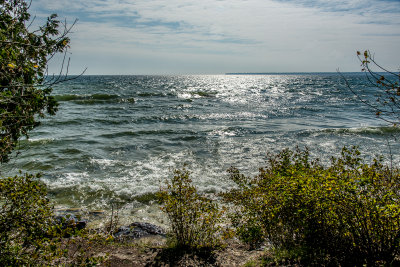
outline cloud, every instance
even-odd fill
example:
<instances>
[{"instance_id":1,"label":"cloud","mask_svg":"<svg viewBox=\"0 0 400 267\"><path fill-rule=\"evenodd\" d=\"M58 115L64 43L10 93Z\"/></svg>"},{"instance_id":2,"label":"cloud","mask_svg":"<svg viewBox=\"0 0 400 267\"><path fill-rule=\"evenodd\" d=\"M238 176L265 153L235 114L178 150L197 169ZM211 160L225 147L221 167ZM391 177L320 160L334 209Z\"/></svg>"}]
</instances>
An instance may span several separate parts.
<instances>
[{"instance_id":1,"label":"cloud","mask_svg":"<svg viewBox=\"0 0 400 267\"><path fill-rule=\"evenodd\" d=\"M286 3L290 3L298 6L302 6L310 8L318 9L325 12L338 12L343 13L358 14L362 15L367 14L375 14L400 13L400 2L397 0L354 0L341 1L335 0L274 0L277 2Z\"/></svg>"},{"instance_id":2,"label":"cloud","mask_svg":"<svg viewBox=\"0 0 400 267\"><path fill-rule=\"evenodd\" d=\"M79 61L88 60L89 73L121 73L130 74L141 69L151 71L151 67L159 72L162 66L170 66L163 72L176 73L207 73L207 69L220 73L232 71L334 71L342 61L347 64L346 54L350 58L355 50L367 48L386 55L395 51L388 50L390 43L399 41L400 5L398 1L359 0L355 1L334 1L313 0L309 1L279 0L205 0L201 1L187 0L88 0L84 1L72 0L67 2L59 0L37 0L32 3L34 12L43 18L44 14L58 13L60 17L79 18L79 23L75 28L72 37L73 54L80 57ZM168 62L175 59L179 64ZM102 72L99 66L104 67Z\"/></svg>"}]
</instances>

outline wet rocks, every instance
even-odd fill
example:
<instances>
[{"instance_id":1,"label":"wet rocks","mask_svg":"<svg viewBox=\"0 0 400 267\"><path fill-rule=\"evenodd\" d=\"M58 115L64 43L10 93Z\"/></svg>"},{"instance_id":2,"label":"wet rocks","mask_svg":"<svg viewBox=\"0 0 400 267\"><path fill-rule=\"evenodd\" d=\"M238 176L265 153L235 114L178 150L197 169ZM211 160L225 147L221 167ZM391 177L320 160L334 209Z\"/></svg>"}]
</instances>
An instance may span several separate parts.
<instances>
[{"instance_id":1,"label":"wet rocks","mask_svg":"<svg viewBox=\"0 0 400 267\"><path fill-rule=\"evenodd\" d=\"M160 227L156 225L144 222L134 222L128 226L124 226L120 227L114 235L114 237L118 239L131 240L140 238L148 236L162 236L164 237L166 235L165 230Z\"/></svg>"},{"instance_id":2,"label":"wet rocks","mask_svg":"<svg viewBox=\"0 0 400 267\"><path fill-rule=\"evenodd\" d=\"M83 210L79 209L57 209L56 212L57 216L54 217L56 224L60 226L60 231L67 230L68 234L86 228L91 220L104 214L104 210L99 210L87 212L84 220L82 217ZM117 231L113 235L115 239L122 241L136 240L145 237L160 237L162 238L166 236L166 233L164 229L156 225L150 223L144 222L134 222L126 226L119 227ZM96 228L92 230L100 232L107 231L104 229Z\"/></svg>"}]
</instances>

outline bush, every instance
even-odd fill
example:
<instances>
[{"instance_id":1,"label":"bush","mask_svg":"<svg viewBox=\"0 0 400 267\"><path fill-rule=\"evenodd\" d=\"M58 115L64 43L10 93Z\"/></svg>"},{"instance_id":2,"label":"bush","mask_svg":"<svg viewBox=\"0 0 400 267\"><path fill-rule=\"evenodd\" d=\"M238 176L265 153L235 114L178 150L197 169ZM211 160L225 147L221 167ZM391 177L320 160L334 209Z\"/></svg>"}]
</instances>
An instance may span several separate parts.
<instances>
[{"instance_id":1,"label":"bush","mask_svg":"<svg viewBox=\"0 0 400 267\"><path fill-rule=\"evenodd\" d=\"M84 231L79 231L72 225L66 226L56 222L50 203L46 196L46 187L36 180L39 176L26 174L19 176L11 177L0 179L0 266L38 266L61 265L81 265L92 266L103 259L100 257L93 257L87 247L97 241L97 236L91 235ZM66 239L65 236L71 236L75 237Z\"/></svg>"},{"instance_id":2,"label":"bush","mask_svg":"<svg viewBox=\"0 0 400 267\"><path fill-rule=\"evenodd\" d=\"M30 3L23 0L0 0L0 164L8 162L21 137L29 138L29 132L39 125L39 118L44 117L45 113L53 115L57 110L57 104L55 98L51 96L52 86L60 82L70 79L63 70L68 70L69 62L65 61L69 43L68 35L73 25L69 27L64 23L57 20L57 15L51 15L44 24L36 29L31 28L33 22L28 11ZM33 265L37 266L69 264L74 265L95 263L97 259L92 257L79 245L74 247L79 248L69 254L67 250L73 240L63 240L63 236L83 234L67 227L63 230L54 221L52 209L46 196L46 187L35 180L39 175L25 175L0 179L0 266ZM58 53L64 53L64 60L61 65L59 75L47 76L48 62ZM80 239L89 244L93 239L84 234Z\"/></svg>"},{"instance_id":3,"label":"bush","mask_svg":"<svg viewBox=\"0 0 400 267\"><path fill-rule=\"evenodd\" d=\"M320 263L329 264L361 265L390 264L399 255L400 243L400 228L399 224L400 208L399 202L400 192L400 173L398 169L392 169L382 164L382 159L376 159L370 164L363 163L358 150L354 147L350 149L343 148L340 158L332 158L330 166L325 167L317 160L310 160L308 150L285 150L270 158L268 167L260 169L258 175L253 178L246 177L233 167L229 170L231 178L239 187L224 194L225 199L235 204L236 210L232 216L240 239L254 246L261 241L269 241L277 251L283 251L292 258L300 258L303 263L310 264Z\"/></svg>"},{"instance_id":4,"label":"bush","mask_svg":"<svg viewBox=\"0 0 400 267\"><path fill-rule=\"evenodd\" d=\"M52 214L48 199L46 197L46 190L44 186L33 180L35 177L30 175L5 178L0 180L0 248L0 265L5 266L29 264L36 261L40 258L45 257L43 249L46 242L46 238L52 227Z\"/></svg>"},{"instance_id":5,"label":"bush","mask_svg":"<svg viewBox=\"0 0 400 267\"><path fill-rule=\"evenodd\" d=\"M160 189L158 194L159 198L163 204L162 209L168 216L171 226L171 234L176 247L191 249L210 248L214 248L221 245L221 227L219 226L222 216L222 212L214 201L209 198L200 195L192 184L189 176L189 172L185 171L176 170L174 175L170 182L167 182L167 187Z\"/></svg>"}]
</instances>

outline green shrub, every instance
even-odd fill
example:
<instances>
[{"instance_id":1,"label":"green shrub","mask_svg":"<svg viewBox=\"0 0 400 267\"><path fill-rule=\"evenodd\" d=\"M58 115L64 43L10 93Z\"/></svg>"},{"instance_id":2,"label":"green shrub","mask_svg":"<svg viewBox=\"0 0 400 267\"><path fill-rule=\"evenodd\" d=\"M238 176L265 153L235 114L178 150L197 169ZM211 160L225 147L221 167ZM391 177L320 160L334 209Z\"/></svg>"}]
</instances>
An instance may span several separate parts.
<instances>
[{"instance_id":1,"label":"green shrub","mask_svg":"<svg viewBox=\"0 0 400 267\"><path fill-rule=\"evenodd\" d=\"M5 266L29 264L45 256L43 250L44 243L46 243L48 234L52 226L52 214L48 199L46 197L46 190L44 186L33 180L35 177L32 175L25 175L6 178L0 180L0 248L0 265Z\"/></svg>"},{"instance_id":2,"label":"green shrub","mask_svg":"<svg viewBox=\"0 0 400 267\"><path fill-rule=\"evenodd\" d=\"M400 208L399 202L400 192L400 173L398 169L392 169L382 164L381 159L376 159L370 164L363 163L358 150L354 147L350 150L343 148L340 158L332 158L330 166L324 166L317 160L310 160L308 150L300 151L285 150L270 158L268 167L260 168L258 176L251 178L246 177L233 167L229 170L231 178L239 187L224 194L225 199L235 204L235 211L232 216L240 239L254 246L262 240L270 242L277 251L282 251L294 258L299 258L307 264L318 263L361 265L390 264L399 255L400 243L400 228L399 224Z\"/></svg>"},{"instance_id":3,"label":"green shrub","mask_svg":"<svg viewBox=\"0 0 400 267\"><path fill-rule=\"evenodd\" d=\"M199 194L189 178L189 172L176 170L172 180L167 182L167 187L160 189L158 195L163 204L162 209L168 216L171 226L171 233L175 246L188 249L215 248L221 244L221 228L219 224L221 222L222 212L214 201L206 197Z\"/></svg>"},{"instance_id":4,"label":"green shrub","mask_svg":"<svg viewBox=\"0 0 400 267\"><path fill-rule=\"evenodd\" d=\"M79 231L75 228L62 226L55 221L53 210L47 197L46 187L37 181L38 175L32 175L26 174L24 175L0 179L0 266L39 266L60 265L89 266L94 265L102 260L102 257L93 257L92 253L86 249L92 244L98 241L98 236L90 235L85 230ZM63 238L66 236L74 236L70 238Z\"/></svg>"}]
</instances>

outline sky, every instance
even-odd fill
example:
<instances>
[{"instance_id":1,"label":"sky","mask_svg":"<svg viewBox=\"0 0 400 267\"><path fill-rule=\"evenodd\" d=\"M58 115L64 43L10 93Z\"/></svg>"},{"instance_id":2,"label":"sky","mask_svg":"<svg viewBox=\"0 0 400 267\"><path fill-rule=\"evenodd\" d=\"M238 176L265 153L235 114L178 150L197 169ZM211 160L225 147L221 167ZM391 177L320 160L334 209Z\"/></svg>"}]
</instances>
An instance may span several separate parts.
<instances>
[{"instance_id":1,"label":"sky","mask_svg":"<svg viewBox=\"0 0 400 267\"><path fill-rule=\"evenodd\" d=\"M356 56L356 51L370 50L380 64L397 72L400 67L400 0L358 0L348 1L324 0L128 0L32 0L30 12L39 22L52 13L57 13L60 19L65 20L70 24L76 19L78 20L71 33L70 65L69 74L77 74L87 68L86 74L138 75L147 74L222 74L230 72L335 72L338 68L342 71L360 71L360 63ZM59 59L54 59L50 65L50 71L56 72L60 63Z\"/></svg>"}]
</instances>

